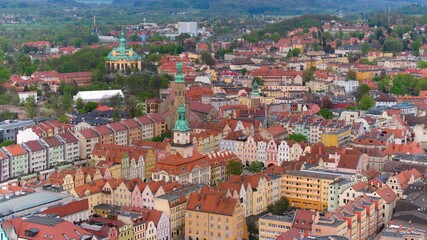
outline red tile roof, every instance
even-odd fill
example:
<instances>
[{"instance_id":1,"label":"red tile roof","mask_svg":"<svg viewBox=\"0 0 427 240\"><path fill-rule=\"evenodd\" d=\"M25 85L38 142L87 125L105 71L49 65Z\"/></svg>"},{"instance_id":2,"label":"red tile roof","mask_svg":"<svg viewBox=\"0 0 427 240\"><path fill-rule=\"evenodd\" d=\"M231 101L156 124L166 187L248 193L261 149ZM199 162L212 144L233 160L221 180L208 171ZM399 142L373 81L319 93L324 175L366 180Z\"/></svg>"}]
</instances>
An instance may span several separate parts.
<instances>
[{"instance_id":1,"label":"red tile roof","mask_svg":"<svg viewBox=\"0 0 427 240\"><path fill-rule=\"evenodd\" d=\"M58 206L50 208L42 212L42 214L55 215L62 217L81 212L82 211L87 211L89 207L88 200L89 199L82 199L84 200L76 201L72 202L62 206Z\"/></svg>"},{"instance_id":2,"label":"red tile roof","mask_svg":"<svg viewBox=\"0 0 427 240\"><path fill-rule=\"evenodd\" d=\"M32 140L34 141L29 141L24 143L23 145L27 146L30 150L32 152L40 151L46 149L40 142L39 140Z\"/></svg>"},{"instance_id":3,"label":"red tile roof","mask_svg":"<svg viewBox=\"0 0 427 240\"><path fill-rule=\"evenodd\" d=\"M44 140L48 146L51 147L61 146L62 144L60 140L59 141L57 137L49 137L47 138L43 138L43 142Z\"/></svg>"},{"instance_id":4,"label":"red tile roof","mask_svg":"<svg viewBox=\"0 0 427 240\"><path fill-rule=\"evenodd\" d=\"M314 219L316 215L316 212L314 211L309 211L298 209L297 209L294 217L294 221L292 227L295 228L307 230L311 230Z\"/></svg>"},{"instance_id":5,"label":"red tile roof","mask_svg":"<svg viewBox=\"0 0 427 240\"><path fill-rule=\"evenodd\" d=\"M113 134L113 132L109 127L105 126L95 126L97 127L93 127L92 129L101 136L104 136Z\"/></svg>"},{"instance_id":6,"label":"red tile roof","mask_svg":"<svg viewBox=\"0 0 427 240\"><path fill-rule=\"evenodd\" d=\"M153 124L153 121L149 118L147 116L144 116L140 117L136 118L136 119L140 124L144 126L147 125Z\"/></svg>"},{"instance_id":7,"label":"red tile roof","mask_svg":"<svg viewBox=\"0 0 427 240\"><path fill-rule=\"evenodd\" d=\"M138 122L133 119L125 119L127 120L123 120L122 123L124 125L129 129L139 128L140 126Z\"/></svg>"},{"instance_id":8,"label":"red tile roof","mask_svg":"<svg viewBox=\"0 0 427 240\"><path fill-rule=\"evenodd\" d=\"M70 143L77 142L79 141L77 137L72 133L71 132L67 132L65 133L59 135L59 136L64 139L66 143Z\"/></svg>"},{"instance_id":9,"label":"red tile roof","mask_svg":"<svg viewBox=\"0 0 427 240\"><path fill-rule=\"evenodd\" d=\"M119 122L112 122L114 123L109 123L108 126L116 132L125 131L127 130L127 127L123 124Z\"/></svg>"},{"instance_id":10,"label":"red tile roof","mask_svg":"<svg viewBox=\"0 0 427 240\"><path fill-rule=\"evenodd\" d=\"M98 134L96 132L91 129L82 129L84 130L80 130L79 132L83 137L87 139L94 138L98 138Z\"/></svg>"},{"instance_id":11,"label":"red tile roof","mask_svg":"<svg viewBox=\"0 0 427 240\"><path fill-rule=\"evenodd\" d=\"M72 223L59 218L49 217L31 216L27 218L16 218L6 222L2 224L5 230L8 231L13 227L17 234L18 238L27 239L38 239L36 240L47 239L63 240L72 239L81 239L82 235L86 235L90 236L91 234L82 228L77 226ZM26 236L25 232L31 229L37 229L38 231L34 237L30 238Z\"/></svg>"}]
</instances>

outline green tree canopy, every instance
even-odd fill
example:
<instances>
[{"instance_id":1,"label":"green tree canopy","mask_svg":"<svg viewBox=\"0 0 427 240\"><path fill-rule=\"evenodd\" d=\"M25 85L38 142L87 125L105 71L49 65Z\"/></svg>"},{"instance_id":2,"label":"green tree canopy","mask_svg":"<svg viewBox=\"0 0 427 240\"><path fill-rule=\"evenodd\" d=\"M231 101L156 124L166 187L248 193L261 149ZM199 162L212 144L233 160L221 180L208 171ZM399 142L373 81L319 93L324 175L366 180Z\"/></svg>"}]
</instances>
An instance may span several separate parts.
<instances>
[{"instance_id":1,"label":"green tree canopy","mask_svg":"<svg viewBox=\"0 0 427 240\"><path fill-rule=\"evenodd\" d=\"M360 101L359 100L358 106L357 104L358 109L363 110L367 110L372 107L375 106L375 102L372 97L368 96L370 95L365 95L365 97L364 95Z\"/></svg>"},{"instance_id":2,"label":"green tree canopy","mask_svg":"<svg viewBox=\"0 0 427 240\"><path fill-rule=\"evenodd\" d=\"M31 96L26 99L25 104L26 117L29 119L35 118L37 114L37 105L36 101L34 97Z\"/></svg>"},{"instance_id":3,"label":"green tree canopy","mask_svg":"<svg viewBox=\"0 0 427 240\"><path fill-rule=\"evenodd\" d=\"M8 139L6 140L1 143L0 144L0 148L3 147L10 146L8 145L13 145L14 143L14 142Z\"/></svg>"},{"instance_id":4,"label":"green tree canopy","mask_svg":"<svg viewBox=\"0 0 427 240\"><path fill-rule=\"evenodd\" d=\"M427 68L427 61L426 61L421 60L417 62L417 68Z\"/></svg>"},{"instance_id":5,"label":"green tree canopy","mask_svg":"<svg viewBox=\"0 0 427 240\"><path fill-rule=\"evenodd\" d=\"M216 63L215 59L214 59L210 53L206 52L202 52L201 54L201 58L202 62L211 67L214 67Z\"/></svg>"},{"instance_id":6,"label":"green tree canopy","mask_svg":"<svg viewBox=\"0 0 427 240\"><path fill-rule=\"evenodd\" d=\"M248 171L253 173L260 172L262 171L263 165L262 163L258 161L253 161L255 162L251 162L248 167Z\"/></svg>"},{"instance_id":7,"label":"green tree canopy","mask_svg":"<svg viewBox=\"0 0 427 240\"><path fill-rule=\"evenodd\" d=\"M232 160L228 162L226 168L226 174L227 176L234 175L241 175L243 171L243 165L241 161L239 160Z\"/></svg>"},{"instance_id":8,"label":"green tree canopy","mask_svg":"<svg viewBox=\"0 0 427 240\"><path fill-rule=\"evenodd\" d=\"M368 94L369 94L370 88L367 84L363 84L359 85L359 86L356 91L355 96L358 101L360 101L361 98L362 100L362 97Z\"/></svg>"},{"instance_id":9,"label":"green tree canopy","mask_svg":"<svg viewBox=\"0 0 427 240\"><path fill-rule=\"evenodd\" d=\"M329 109L325 108L321 108L323 109L319 110L319 112L317 112L317 115L319 115L326 119L331 119L333 118L333 114L332 113Z\"/></svg>"},{"instance_id":10,"label":"green tree canopy","mask_svg":"<svg viewBox=\"0 0 427 240\"><path fill-rule=\"evenodd\" d=\"M84 113L88 113L92 111L98 107L98 104L95 102L87 102L84 107L83 110Z\"/></svg>"},{"instance_id":11,"label":"green tree canopy","mask_svg":"<svg viewBox=\"0 0 427 240\"><path fill-rule=\"evenodd\" d=\"M278 215L282 215L289 210L290 206L289 204L289 200L285 197L280 197L282 198L278 201L274 203L267 206L267 212L271 212L273 214Z\"/></svg>"},{"instance_id":12,"label":"green tree canopy","mask_svg":"<svg viewBox=\"0 0 427 240\"><path fill-rule=\"evenodd\" d=\"M308 142L306 136L302 134L298 133L295 133L288 136L289 141L290 140L293 140L297 142Z\"/></svg>"}]
</instances>

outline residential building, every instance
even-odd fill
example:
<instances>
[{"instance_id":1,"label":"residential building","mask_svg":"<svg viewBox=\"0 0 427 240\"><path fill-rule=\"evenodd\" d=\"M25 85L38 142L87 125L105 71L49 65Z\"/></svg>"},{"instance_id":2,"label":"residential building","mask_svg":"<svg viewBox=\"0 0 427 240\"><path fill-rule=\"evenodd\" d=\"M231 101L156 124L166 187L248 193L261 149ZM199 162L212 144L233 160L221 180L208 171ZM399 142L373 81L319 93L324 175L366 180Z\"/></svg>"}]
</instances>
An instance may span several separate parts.
<instances>
[{"instance_id":1,"label":"residential building","mask_svg":"<svg viewBox=\"0 0 427 240\"><path fill-rule=\"evenodd\" d=\"M335 174L321 173L306 171L290 170L283 174L281 178L281 188L282 196L286 196L289 200L290 204L298 208L313 209L321 211L328 209L328 203L329 185L339 178L339 175Z\"/></svg>"},{"instance_id":2,"label":"residential building","mask_svg":"<svg viewBox=\"0 0 427 240\"><path fill-rule=\"evenodd\" d=\"M247 232L246 221L244 215L243 209L238 199L230 197L226 197L216 194L204 193L206 194L191 193L186 206L185 213L185 239L194 239L198 238L215 239L245 239L248 237Z\"/></svg>"},{"instance_id":3,"label":"residential building","mask_svg":"<svg viewBox=\"0 0 427 240\"><path fill-rule=\"evenodd\" d=\"M329 184L328 204L328 209L326 209L330 212L335 211L339 206L339 196L348 188L354 185L356 183L352 181L344 179L345 178L340 178Z\"/></svg>"},{"instance_id":4,"label":"residential building","mask_svg":"<svg viewBox=\"0 0 427 240\"><path fill-rule=\"evenodd\" d=\"M113 122L106 125L113 131L114 143L112 144L121 145L128 145L128 130L126 126L120 122Z\"/></svg>"},{"instance_id":5,"label":"residential building","mask_svg":"<svg viewBox=\"0 0 427 240\"><path fill-rule=\"evenodd\" d=\"M347 203L360 196L365 195L370 198L379 198L383 199L375 205L378 209L378 225L386 225L390 221L393 214L393 211L396 205L397 196L390 187L386 184L382 185L378 183L375 185L373 184L371 185L366 182L359 182L348 188L340 194L339 199L339 206L345 205Z\"/></svg>"},{"instance_id":6,"label":"residential building","mask_svg":"<svg viewBox=\"0 0 427 240\"><path fill-rule=\"evenodd\" d=\"M22 146L29 154L29 164L28 162L29 168L29 173L37 172L48 168L47 161L48 158L47 153L47 147L43 145L40 141L36 140L32 141L29 141L22 144Z\"/></svg>"},{"instance_id":7,"label":"residential building","mask_svg":"<svg viewBox=\"0 0 427 240\"><path fill-rule=\"evenodd\" d=\"M53 137L44 138L40 140L43 145L47 148L47 167L50 168L65 162L64 155L64 144L58 139L59 138L55 136Z\"/></svg>"},{"instance_id":8,"label":"residential building","mask_svg":"<svg viewBox=\"0 0 427 240\"><path fill-rule=\"evenodd\" d=\"M155 136L159 136L164 133L166 132L166 120L160 114L156 113L150 113L146 115L146 116L151 119L151 121L154 123L153 128L152 135L151 137L149 129L146 133L146 138L142 138L145 139L150 138Z\"/></svg>"},{"instance_id":9,"label":"residential building","mask_svg":"<svg viewBox=\"0 0 427 240\"><path fill-rule=\"evenodd\" d=\"M6 140L9 140L15 143L17 141L16 137L19 131L23 130L28 127L34 125L34 121L32 120L6 120L1 122L0 123L0 142L2 142Z\"/></svg>"},{"instance_id":10,"label":"residential building","mask_svg":"<svg viewBox=\"0 0 427 240\"><path fill-rule=\"evenodd\" d=\"M58 138L65 144L64 147L64 160L69 163L71 162L78 161L80 152L79 139L74 134L70 132L66 132L66 133L59 134Z\"/></svg>"},{"instance_id":11,"label":"residential building","mask_svg":"<svg viewBox=\"0 0 427 240\"><path fill-rule=\"evenodd\" d=\"M92 128L92 129L99 137L98 141L99 143L108 144L113 144L115 143L114 134L113 130L107 126L101 125L102 126L97 126Z\"/></svg>"},{"instance_id":12,"label":"residential building","mask_svg":"<svg viewBox=\"0 0 427 240\"><path fill-rule=\"evenodd\" d=\"M6 180L10 178L10 166L9 168L10 161L9 157L1 148L0 151L0 180L1 182L5 182Z\"/></svg>"},{"instance_id":13,"label":"residential building","mask_svg":"<svg viewBox=\"0 0 427 240\"><path fill-rule=\"evenodd\" d=\"M348 127L335 131L328 132L322 134L322 144L323 144L327 147L334 147L341 146L349 144L352 139L351 138L351 131L349 127Z\"/></svg>"},{"instance_id":14,"label":"residential building","mask_svg":"<svg viewBox=\"0 0 427 240\"><path fill-rule=\"evenodd\" d=\"M140 127L141 125L140 130L141 135L140 138L141 140L148 139L150 139L155 136L159 136L154 134L159 132L159 129L155 129L155 124L152 119L146 116L142 116L134 119L139 123Z\"/></svg>"},{"instance_id":15,"label":"residential building","mask_svg":"<svg viewBox=\"0 0 427 240\"><path fill-rule=\"evenodd\" d=\"M413 183L422 179L422 174L416 170L414 167L413 169L407 170L395 175L390 177L387 182L387 186L388 184L392 190L396 193L398 198L401 198L404 191L408 185Z\"/></svg>"},{"instance_id":16,"label":"residential building","mask_svg":"<svg viewBox=\"0 0 427 240\"><path fill-rule=\"evenodd\" d=\"M85 129L78 131L76 134L79 140L80 155L80 159L87 159L91 154L96 143L98 143L99 137L97 133L91 129Z\"/></svg>"},{"instance_id":17,"label":"residential building","mask_svg":"<svg viewBox=\"0 0 427 240\"><path fill-rule=\"evenodd\" d=\"M389 226L379 233L379 240L405 240L409 239L414 240L424 240L427 238L427 234L425 230L415 229L412 227L406 227L395 225L391 225Z\"/></svg>"},{"instance_id":18,"label":"residential building","mask_svg":"<svg viewBox=\"0 0 427 240\"><path fill-rule=\"evenodd\" d=\"M200 185L188 185L175 190L170 191L160 196L154 198L154 209L164 212L166 216L170 219L170 228L171 234L170 239L174 240L181 239L185 237L185 230L184 226L186 217L185 216L185 212L188 198L189 198L191 193L195 192L199 192L202 186Z\"/></svg>"},{"instance_id":19,"label":"residential building","mask_svg":"<svg viewBox=\"0 0 427 240\"><path fill-rule=\"evenodd\" d=\"M196 22L178 22L178 34L187 33L194 37L198 35L198 23Z\"/></svg>"},{"instance_id":20,"label":"residential building","mask_svg":"<svg viewBox=\"0 0 427 240\"><path fill-rule=\"evenodd\" d=\"M142 133L142 129L140 124L136 120L132 119L127 119L120 122L124 125L125 125L128 131L127 132L128 136L127 137L127 142L128 144L132 144L134 140L141 140Z\"/></svg>"},{"instance_id":21,"label":"residential building","mask_svg":"<svg viewBox=\"0 0 427 240\"><path fill-rule=\"evenodd\" d=\"M291 230L294 217L294 216L290 214L278 215L274 215L270 213L267 214L259 218L258 223L259 235L259 239L262 240L276 239L277 237L288 230Z\"/></svg>"},{"instance_id":22,"label":"residential building","mask_svg":"<svg viewBox=\"0 0 427 240\"><path fill-rule=\"evenodd\" d=\"M9 177L12 178L18 177L29 173L29 155L25 149L20 145L15 144L17 145L13 145L7 146L2 148L2 150L9 158Z\"/></svg>"}]
</instances>

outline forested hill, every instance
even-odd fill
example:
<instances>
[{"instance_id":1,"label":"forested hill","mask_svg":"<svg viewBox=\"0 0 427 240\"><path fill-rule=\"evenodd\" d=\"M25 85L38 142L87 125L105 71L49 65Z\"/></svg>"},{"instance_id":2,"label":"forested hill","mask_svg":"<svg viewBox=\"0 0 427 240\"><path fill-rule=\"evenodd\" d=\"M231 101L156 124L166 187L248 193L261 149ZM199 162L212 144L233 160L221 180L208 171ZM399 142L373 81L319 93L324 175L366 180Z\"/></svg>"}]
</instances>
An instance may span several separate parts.
<instances>
[{"instance_id":1,"label":"forested hill","mask_svg":"<svg viewBox=\"0 0 427 240\"><path fill-rule=\"evenodd\" d=\"M363 13L374 10L384 10L390 8L394 9L411 4L418 4L427 5L426 0L355 0L351 1L347 0L262 0L113 0L113 4L126 5L147 10L179 11L194 10L207 10L219 13L224 12L235 12L255 14L269 14L292 15L319 13L335 13L338 11L346 12Z\"/></svg>"}]
</instances>

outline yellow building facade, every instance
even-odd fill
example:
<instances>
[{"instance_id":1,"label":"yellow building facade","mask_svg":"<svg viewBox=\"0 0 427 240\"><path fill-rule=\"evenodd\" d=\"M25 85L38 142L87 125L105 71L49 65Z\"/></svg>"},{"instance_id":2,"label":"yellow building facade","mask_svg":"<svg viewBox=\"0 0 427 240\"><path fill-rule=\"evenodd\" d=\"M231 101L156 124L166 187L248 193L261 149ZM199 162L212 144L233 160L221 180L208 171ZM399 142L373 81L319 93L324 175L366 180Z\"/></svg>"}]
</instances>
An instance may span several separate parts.
<instances>
[{"instance_id":1,"label":"yellow building facade","mask_svg":"<svg viewBox=\"0 0 427 240\"><path fill-rule=\"evenodd\" d=\"M320 211L326 210L328 206L328 194L329 184L340 177L336 174L319 173L304 171L294 170L290 170L282 175L281 180L281 195L288 198L291 206L304 209L314 209Z\"/></svg>"}]
</instances>

